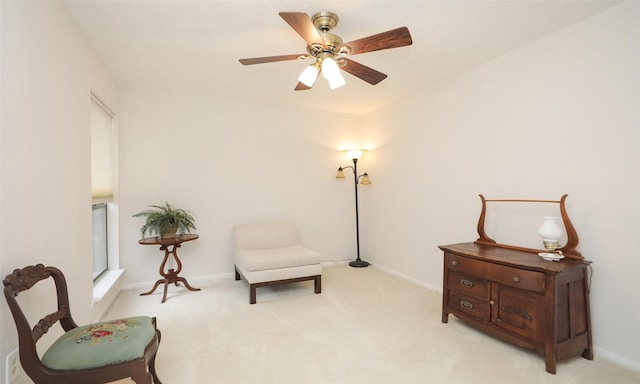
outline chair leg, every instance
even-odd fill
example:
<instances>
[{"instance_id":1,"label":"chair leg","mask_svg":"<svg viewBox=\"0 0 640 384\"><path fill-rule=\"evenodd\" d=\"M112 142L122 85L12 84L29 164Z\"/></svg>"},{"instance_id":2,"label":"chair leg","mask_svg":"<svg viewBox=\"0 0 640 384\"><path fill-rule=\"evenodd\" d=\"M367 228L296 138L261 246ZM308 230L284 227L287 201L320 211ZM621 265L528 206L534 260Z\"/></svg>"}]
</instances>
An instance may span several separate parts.
<instances>
[{"instance_id":1,"label":"chair leg","mask_svg":"<svg viewBox=\"0 0 640 384\"><path fill-rule=\"evenodd\" d=\"M156 384L162 384L157 375L157 374L155 367L155 363L156 355L155 353L149 363L149 370L153 378L153 383ZM160 344L161 338L161 333L159 329L156 329L156 332L158 340L158 344Z\"/></svg>"},{"instance_id":2,"label":"chair leg","mask_svg":"<svg viewBox=\"0 0 640 384\"><path fill-rule=\"evenodd\" d=\"M237 281L241 279L240 273L239 272L237 268L235 268L235 280Z\"/></svg>"},{"instance_id":3,"label":"chair leg","mask_svg":"<svg viewBox=\"0 0 640 384\"><path fill-rule=\"evenodd\" d=\"M151 361L150 360L149 367L149 371L152 377L152 383L155 384L162 384L157 375L155 368L155 355Z\"/></svg>"},{"instance_id":4,"label":"chair leg","mask_svg":"<svg viewBox=\"0 0 640 384\"><path fill-rule=\"evenodd\" d=\"M250 284L250 304L255 304L256 302L256 290L257 288L255 284Z\"/></svg>"},{"instance_id":5,"label":"chair leg","mask_svg":"<svg viewBox=\"0 0 640 384\"><path fill-rule=\"evenodd\" d=\"M319 294L321 293L321 275L319 275L314 278L314 293Z\"/></svg>"},{"instance_id":6,"label":"chair leg","mask_svg":"<svg viewBox=\"0 0 640 384\"><path fill-rule=\"evenodd\" d=\"M153 378L151 374L147 370L146 364L142 363L137 365L132 369L131 374L131 380L138 384L153 384Z\"/></svg>"}]
</instances>

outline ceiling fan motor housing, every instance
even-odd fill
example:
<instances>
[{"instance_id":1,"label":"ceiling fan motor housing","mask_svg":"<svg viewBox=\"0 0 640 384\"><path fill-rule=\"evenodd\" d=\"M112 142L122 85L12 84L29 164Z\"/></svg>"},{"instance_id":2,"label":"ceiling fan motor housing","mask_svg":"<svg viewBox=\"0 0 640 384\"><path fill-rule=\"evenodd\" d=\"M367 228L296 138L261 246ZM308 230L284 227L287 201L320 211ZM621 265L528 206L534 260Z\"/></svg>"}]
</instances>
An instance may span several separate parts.
<instances>
[{"instance_id":1,"label":"ceiling fan motor housing","mask_svg":"<svg viewBox=\"0 0 640 384\"><path fill-rule=\"evenodd\" d=\"M337 14L327 11L315 13L311 19L313 24L319 31L324 43L324 47L322 44L313 44L308 46L307 50L312 57L318 57L325 53L329 53L334 56L337 55L349 55L350 49L346 46L344 46L342 38L335 34L328 32L338 24L339 19Z\"/></svg>"},{"instance_id":2,"label":"ceiling fan motor housing","mask_svg":"<svg viewBox=\"0 0 640 384\"><path fill-rule=\"evenodd\" d=\"M337 14L327 11L323 11L317 13L313 15L312 20L313 23L316 28L323 32L327 32L333 28L338 24L339 19Z\"/></svg>"}]
</instances>

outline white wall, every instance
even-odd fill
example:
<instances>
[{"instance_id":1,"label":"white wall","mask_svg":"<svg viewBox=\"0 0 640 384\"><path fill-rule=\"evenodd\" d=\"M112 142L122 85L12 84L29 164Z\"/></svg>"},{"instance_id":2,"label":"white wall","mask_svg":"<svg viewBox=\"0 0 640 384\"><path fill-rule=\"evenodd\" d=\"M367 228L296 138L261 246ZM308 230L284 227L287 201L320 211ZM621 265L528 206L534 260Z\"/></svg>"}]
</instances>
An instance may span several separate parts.
<instances>
[{"instance_id":1,"label":"white wall","mask_svg":"<svg viewBox=\"0 0 640 384\"><path fill-rule=\"evenodd\" d=\"M631 39L638 35L639 4L625 4L528 45L364 118L337 114L329 125L306 112L192 95L174 94L136 89L122 89L118 105L117 90L103 66L60 4L2 2L2 124L0 132L0 275L26 264L41 262L62 267L73 285L72 305L80 323L92 319L96 308L91 308L90 251L89 88L94 89L120 115L120 206L121 266L127 269L125 279L130 285L155 282L161 255L157 248L138 245L140 221L130 215L164 198L195 212L200 239L181 247L185 276L196 278L232 274L230 232L234 222L278 218L298 221L305 242L322 252L325 260L354 258L353 181L334 179L336 166L349 164L338 149L363 145L371 149L358 165L369 172L374 184L361 190L362 257L430 286L441 286L442 257L436 245L476 240L475 226L480 207L478 192L494 198L557 198L569 192L568 210L580 236L580 251L594 263L592 302L597 357L607 355L632 364L640 365L640 353L631 346L639 337L640 311L632 292L638 263L632 235L639 233L638 175L639 115L633 108L639 99L639 50ZM2 333L1 358L16 347L15 330L3 303L0 329ZM553 146L543 139L550 134Z\"/></svg>"},{"instance_id":2,"label":"white wall","mask_svg":"<svg viewBox=\"0 0 640 384\"><path fill-rule=\"evenodd\" d=\"M2 221L0 232L0 276L4 276L17 268L38 263L57 266L64 271L71 286L71 307L77 322L88 322L95 318L95 309L92 305L92 272L89 105L91 88L115 109L118 105L116 87L85 37L77 28L62 5L48 2L3 2L1 7L2 69L0 179L0 214ZM1 311L1 368L5 368L5 356L17 346L16 331L6 303L2 298ZM29 313L46 314L45 309L55 310L55 296L38 290L34 296L20 295Z\"/></svg>"},{"instance_id":3,"label":"white wall","mask_svg":"<svg viewBox=\"0 0 640 384\"><path fill-rule=\"evenodd\" d=\"M417 95L367 116L364 128L375 150L369 153L370 171L376 182L363 199L363 252L370 260L439 289L442 282L442 255L436 245L472 241L477 238L476 225L481 206L478 194L491 198L557 199L568 192L567 210L580 237L579 249L586 258L593 261L592 314L596 355L612 357L626 364L640 368L640 352L634 344L640 337L640 308L636 295L637 274L640 269L637 241L640 230L640 126L640 47L636 38L640 35L640 4L635 2L622 5L529 44L457 76L444 80ZM534 230L511 239L525 245L539 241Z\"/></svg>"},{"instance_id":4,"label":"white wall","mask_svg":"<svg viewBox=\"0 0 640 384\"><path fill-rule=\"evenodd\" d=\"M336 168L346 162L340 149L360 139L360 118L337 114L331 116L331 124L308 112L271 106L267 104L250 104L192 94L175 94L124 88L121 93L120 138L120 190L121 266L126 269L125 284L142 283L146 290L159 277L158 272L162 254L156 246L138 245L143 218L132 218L133 214L161 201L168 201L194 213L199 240L183 244L178 253L183 261L183 275L192 283L203 277L229 277L233 274L232 245L232 228L235 223L279 219L292 220L298 223L304 243L322 253L324 260L341 260L354 258L354 241L353 182L335 179Z\"/></svg>"}]
</instances>

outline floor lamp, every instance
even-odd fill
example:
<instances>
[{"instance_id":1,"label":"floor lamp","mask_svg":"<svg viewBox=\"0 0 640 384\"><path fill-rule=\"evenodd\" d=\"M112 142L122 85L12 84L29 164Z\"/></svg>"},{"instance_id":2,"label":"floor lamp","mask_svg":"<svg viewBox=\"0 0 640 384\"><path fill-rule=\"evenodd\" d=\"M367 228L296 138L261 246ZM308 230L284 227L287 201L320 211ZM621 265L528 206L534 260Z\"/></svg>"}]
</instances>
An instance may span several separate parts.
<instances>
[{"instance_id":1,"label":"floor lamp","mask_svg":"<svg viewBox=\"0 0 640 384\"><path fill-rule=\"evenodd\" d=\"M357 160L367 151L361 149L359 150L350 150L344 151L352 158L353 166L339 167L336 177L337 179L345 178L344 169L350 168L353 172L354 176L355 200L356 226L356 234L357 256L356 260L350 262L349 265L353 267L367 267L369 263L360 259L359 231L358 202L358 186L359 182L363 185L367 185L371 184L368 174L366 172L361 175L357 175Z\"/></svg>"}]
</instances>

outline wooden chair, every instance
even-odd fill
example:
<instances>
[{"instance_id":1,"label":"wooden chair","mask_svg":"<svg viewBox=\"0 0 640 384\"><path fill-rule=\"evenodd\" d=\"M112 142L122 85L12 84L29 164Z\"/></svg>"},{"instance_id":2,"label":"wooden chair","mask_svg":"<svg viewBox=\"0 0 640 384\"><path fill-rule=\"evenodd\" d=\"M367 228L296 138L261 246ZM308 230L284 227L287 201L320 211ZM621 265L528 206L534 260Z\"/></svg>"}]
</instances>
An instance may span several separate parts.
<instances>
[{"instance_id":1,"label":"wooden chair","mask_svg":"<svg viewBox=\"0 0 640 384\"><path fill-rule=\"evenodd\" d=\"M67 284L63 273L57 268L40 264L15 270L4 279L4 294L14 319L18 334L20 361L25 372L36 384L91 384L106 383L130 377L135 383L161 384L155 372L155 357L159 346L161 335L156 326L155 318L141 316L102 322L78 327L73 319L70 310ZM57 293L57 311L46 315L32 328L16 299L20 292L31 289L37 282L53 277ZM66 333L53 343L40 359L36 347L37 341L58 321Z\"/></svg>"}]
</instances>

